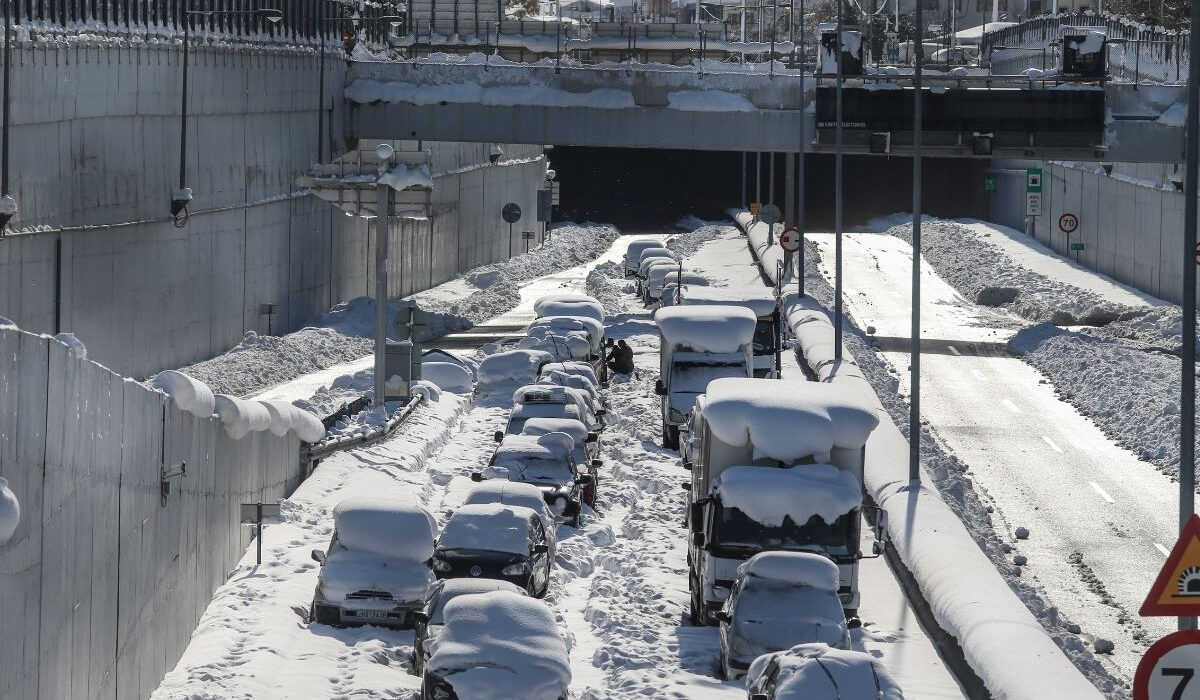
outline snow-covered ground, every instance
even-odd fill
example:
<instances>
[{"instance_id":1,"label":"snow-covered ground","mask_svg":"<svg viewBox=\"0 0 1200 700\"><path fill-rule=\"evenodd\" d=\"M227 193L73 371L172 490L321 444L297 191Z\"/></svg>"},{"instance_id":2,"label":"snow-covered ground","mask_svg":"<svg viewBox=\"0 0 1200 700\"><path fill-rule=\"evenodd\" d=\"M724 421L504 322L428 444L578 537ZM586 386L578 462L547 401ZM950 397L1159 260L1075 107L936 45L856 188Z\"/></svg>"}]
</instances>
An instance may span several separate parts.
<instances>
[{"instance_id":1,"label":"snow-covered ground","mask_svg":"<svg viewBox=\"0 0 1200 700\"><path fill-rule=\"evenodd\" d=\"M1014 315L973 303L948 285L927 262L922 269L923 314L922 413L939 443L965 465L969 483L987 506L996 535L1011 547L1010 562L1025 561L1017 567L1022 579L1059 611L1063 626L1079 625L1085 640L1106 639L1116 643L1111 655L1099 655L1114 676L1129 680L1145 646L1174 627L1170 620L1140 619L1135 614L1174 537L1176 487L1165 477L1105 436L1098 426L1055 393L1055 388L1034 368L1009 354L1006 343L1023 322ZM852 233L844 238L844 285L848 312L859 327L874 326L877 348L899 378L899 394L907 395L911 247L897 236ZM1086 280L1086 271L1074 270L1070 274L1101 303L1147 303L1105 280ZM832 235L813 234L825 260L832 257ZM998 268L1021 268L1020 257L1000 261ZM1030 529L1029 539L1018 540L1012 535L1018 526ZM1055 273L1049 262L1041 260L1042 273ZM1038 301L1038 306L1054 299L1052 291ZM825 263L821 271L831 280L831 265ZM1026 249L1025 260L1044 254Z\"/></svg>"},{"instance_id":2,"label":"snow-covered ground","mask_svg":"<svg viewBox=\"0 0 1200 700\"><path fill-rule=\"evenodd\" d=\"M153 697L324 697L415 698L420 680L407 672L413 634L370 627L346 630L306 623L305 616L316 581L317 566L309 558L310 549L325 547L330 534L332 506L346 496L398 487L413 493L443 520L469 475L491 456L493 431L501 427L510 406L509 392L501 391L474 401L452 394L422 405L388 440L327 458L284 504L282 522L265 527L264 565L255 567L252 547L214 598L181 661ZM620 312L608 319L608 335L631 342L639 372L633 379L613 381L607 392L609 407L596 512L586 511L579 529L562 526L548 603L571 641L572 687L578 698L745 698L744 683L717 680L719 646L716 628L692 628L685 623L688 603L683 493L677 484L687 477L676 454L658 446L659 410L652 388L657 372L657 332L648 312L627 294L617 300ZM965 696L918 624L884 559L863 561L863 629L854 631L853 646L880 657L912 698L955 698ZM763 288L743 244L728 230L715 232L688 262L725 285ZM578 290L588 272L584 267L551 275L529 286L529 298L548 292ZM498 327L529 320L518 311L493 321ZM620 258L620 242L597 262ZM296 392L310 391L312 383L294 383Z\"/></svg>"}]
</instances>

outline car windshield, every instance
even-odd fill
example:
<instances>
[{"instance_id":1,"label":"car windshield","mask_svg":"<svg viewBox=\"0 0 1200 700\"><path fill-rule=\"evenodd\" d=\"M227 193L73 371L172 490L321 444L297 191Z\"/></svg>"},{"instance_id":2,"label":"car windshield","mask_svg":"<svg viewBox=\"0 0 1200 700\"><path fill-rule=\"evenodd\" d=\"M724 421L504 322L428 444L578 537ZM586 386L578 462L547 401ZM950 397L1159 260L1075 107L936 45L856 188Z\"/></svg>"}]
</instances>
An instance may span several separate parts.
<instances>
[{"instance_id":1,"label":"car windshield","mask_svg":"<svg viewBox=\"0 0 1200 700\"><path fill-rule=\"evenodd\" d=\"M777 335L774 321L770 319L760 319L756 326L752 342L754 355L760 355L775 354L777 343Z\"/></svg>"},{"instance_id":2,"label":"car windshield","mask_svg":"<svg viewBox=\"0 0 1200 700\"><path fill-rule=\"evenodd\" d=\"M739 636L764 650L780 650L802 642L822 642L836 646L841 641L844 630L845 617L836 591L822 590L790 583L749 577L745 581L737 598L734 610L734 621Z\"/></svg>"},{"instance_id":3,"label":"car windshield","mask_svg":"<svg viewBox=\"0 0 1200 700\"><path fill-rule=\"evenodd\" d=\"M857 511L841 516L830 525L814 514L804 525L798 525L789 517L785 517L781 526L768 526L751 519L739 509L718 507L718 514L715 519L714 552L718 556L745 557L761 551L778 550L811 551L817 549L832 555L851 555L852 531L851 525L858 516Z\"/></svg>"},{"instance_id":4,"label":"car windshield","mask_svg":"<svg viewBox=\"0 0 1200 700\"><path fill-rule=\"evenodd\" d=\"M670 389L671 393L686 393L697 394L706 393L709 382L717 379L727 377L745 377L745 369L743 365L730 363L712 363L682 362L673 365L672 370Z\"/></svg>"},{"instance_id":5,"label":"car windshield","mask_svg":"<svg viewBox=\"0 0 1200 700\"><path fill-rule=\"evenodd\" d=\"M550 483L558 485L566 484L574 480L574 471L570 462L561 460L532 457L522 457L518 460L499 462L496 466L507 471L507 478L511 481L516 481L534 483Z\"/></svg>"}]
</instances>

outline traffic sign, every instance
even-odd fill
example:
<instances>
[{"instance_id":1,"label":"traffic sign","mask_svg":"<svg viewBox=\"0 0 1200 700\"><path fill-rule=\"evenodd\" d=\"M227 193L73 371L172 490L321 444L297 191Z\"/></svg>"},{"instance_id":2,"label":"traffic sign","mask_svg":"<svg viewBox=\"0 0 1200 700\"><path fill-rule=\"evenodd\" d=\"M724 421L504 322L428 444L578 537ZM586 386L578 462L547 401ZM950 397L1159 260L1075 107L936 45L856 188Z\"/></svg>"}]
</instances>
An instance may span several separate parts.
<instances>
[{"instance_id":1,"label":"traffic sign","mask_svg":"<svg viewBox=\"0 0 1200 700\"><path fill-rule=\"evenodd\" d=\"M1085 244L1081 242L1071 243L1070 249L1074 251L1081 251L1085 249Z\"/></svg>"},{"instance_id":2,"label":"traffic sign","mask_svg":"<svg viewBox=\"0 0 1200 700\"><path fill-rule=\"evenodd\" d=\"M1133 692L1134 700L1195 700L1200 697L1200 679L1195 678L1200 672L1200 630L1181 630L1161 639L1149 648L1139 663L1134 677Z\"/></svg>"},{"instance_id":3,"label":"traffic sign","mask_svg":"<svg viewBox=\"0 0 1200 700\"><path fill-rule=\"evenodd\" d=\"M802 240L801 234L798 228L794 227L789 227L780 234L779 243L783 250L788 253L796 253L800 248Z\"/></svg>"},{"instance_id":4,"label":"traffic sign","mask_svg":"<svg viewBox=\"0 0 1200 700\"><path fill-rule=\"evenodd\" d=\"M1067 234L1073 233L1079 227L1079 219L1075 214L1069 213L1063 213L1058 220L1058 225L1061 231Z\"/></svg>"},{"instance_id":5,"label":"traffic sign","mask_svg":"<svg viewBox=\"0 0 1200 700\"><path fill-rule=\"evenodd\" d=\"M761 221L770 225L777 223L781 218L781 213L779 207L773 204L764 204L761 209L758 216Z\"/></svg>"},{"instance_id":6,"label":"traffic sign","mask_svg":"<svg viewBox=\"0 0 1200 700\"><path fill-rule=\"evenodd\" d=\"M1026 216L1040 216L1041 212L1041 193L1027 193L1026 197L1027 199Z\"/></svg>"},{"instance_id":7,"label":"traffic sign","mask_svg":"<svg viewBox=\"0 0 1200 700\"><path fill-rule=\"evenodd\" d=\"M508 203L502 207L502 217L504 221L512 225L521 219L522 211L519 205L515 203Z\"/></svg>"},{"instance_id":8,"label":"traffic sign","mask_svg":"<svg viewBox=\"0 0 1200 700\"><path fill-rule=\"evenodd\" d=\"M1042 169L1038 168L1031 168L1026 170L1026 193L1041 193L1043 178Z\"/></svg>"},{"instance_id":9,"label":"traffic sign","mask_svg":"<svg viewBox=\"0 0 1200 700\"><path fill-rule=\"evenodd\" d=\"M1193 514L1187 522L1139 611L1142 617L1163 616L1200 616L1200 516Z\"/></svg>"}]
</instances>

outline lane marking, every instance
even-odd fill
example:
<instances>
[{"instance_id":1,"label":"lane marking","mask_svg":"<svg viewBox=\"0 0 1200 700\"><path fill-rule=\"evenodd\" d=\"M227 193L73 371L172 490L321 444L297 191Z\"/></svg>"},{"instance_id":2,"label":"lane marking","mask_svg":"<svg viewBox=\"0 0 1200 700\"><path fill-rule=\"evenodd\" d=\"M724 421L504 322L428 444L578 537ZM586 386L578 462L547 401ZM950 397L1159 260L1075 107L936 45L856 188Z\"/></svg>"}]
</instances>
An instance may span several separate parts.
<instances>
[{"instance_id":1,"label":"lane marking","mask_svg":"<svg viewBox=\"0 0 1200 700\"><path fill-rule=\"evenodd\" d=\"M1001 402L1007 409L1014 413L1023 413L1023 411L1018 407L1009 399L1005 398Z\"/></svg>"},{"instance_id":2,"label":"lane marking","mask_svg":"<svg viewBox=\"0 0 1200 700\"><path fill-rule=\"evenodd\" d=\"M952 345L947 345L947 348L953 355L958 356L962 356L960 352Z\"/></svg>"},{"instance_id":3,"label":"lane marking","mask_svg":"<svg viewBox=\"0 0 1200 700\"><path fill-rule=\"evenodd\" d=\"M978 380L983 381L987 381L986 376L980 371L976 369L971 369L972 373Z\"/></svg>"},{"instance_id":4,"label":"lane marking","mask_svg":"<svg viewBox=\"0 0 1200 700\"><path fill-rule=\"evenodd\" d=\"M1099 485L1093 481L1088 482L1094 490L1105 500L1110 503L1114 503L1114 499Z\"/></svg>"},{"instance_id":5,"label":"lane marking","mask_svg":"<svg viewBox=\"0 0 1200 700\"><path fill-rule=\"evenodd\" d=\"M1063 450L1050 438L1046 436L1042 436L1041 439L1053 450L1058 453L1063 453Z\"/></svg>"},{"instance_id":6,"label":"lane marking","mask_svg":"<svg viewBox=\"0 0 1200 700\"><path fill-rule=\"evenodd\" d=\"M1153 546L1164 556L1169 556L1169 552L1167 548L1160 544L1154 541Z\"/></svg>"}]
</instances>

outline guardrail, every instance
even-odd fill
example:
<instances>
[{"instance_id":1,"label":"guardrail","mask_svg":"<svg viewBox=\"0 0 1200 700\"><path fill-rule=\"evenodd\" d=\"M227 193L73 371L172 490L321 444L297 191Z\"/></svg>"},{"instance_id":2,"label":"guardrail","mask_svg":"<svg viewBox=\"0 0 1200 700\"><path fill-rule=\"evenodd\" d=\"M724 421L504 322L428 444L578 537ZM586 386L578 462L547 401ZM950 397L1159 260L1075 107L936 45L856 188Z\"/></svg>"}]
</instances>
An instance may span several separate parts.
<instances>
[{"instance_id":1,"label":"guardrail","mask_svg":"<svg viewBox=\"0 0 1200 700\"><path fill-rule=\"evenodd\" d=\"M416 394L402 407L396 410L385 424L367 433L334 437L309 446L301 450L300 459L307 477L322 459L336 452L377 442L388 436L406 419L411 415L424 398L422 394Z\"/></svg>"}]
</instances>

